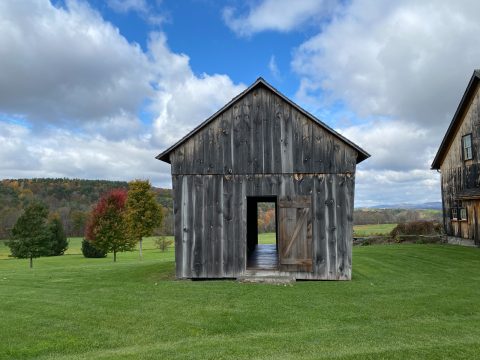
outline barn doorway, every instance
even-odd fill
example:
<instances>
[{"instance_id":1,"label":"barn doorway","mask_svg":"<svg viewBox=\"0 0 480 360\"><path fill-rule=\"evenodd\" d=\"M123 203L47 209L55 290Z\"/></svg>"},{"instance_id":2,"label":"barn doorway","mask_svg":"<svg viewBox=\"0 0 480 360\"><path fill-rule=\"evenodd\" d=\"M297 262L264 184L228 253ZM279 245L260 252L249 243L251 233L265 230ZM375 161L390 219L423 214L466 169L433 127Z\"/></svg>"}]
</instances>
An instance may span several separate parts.
<instances>
[{"instance_id":1,"label":"barn doorway","mask_svg":"<svg viewBox=\"0 0 480 360\"><path fill-rule=\"evenodd\" d=\"M278 236L277 205L277 196L261 196L257 197L247 197L247 270L274 270L278 269Z\"/></svg>"}]
</instances>

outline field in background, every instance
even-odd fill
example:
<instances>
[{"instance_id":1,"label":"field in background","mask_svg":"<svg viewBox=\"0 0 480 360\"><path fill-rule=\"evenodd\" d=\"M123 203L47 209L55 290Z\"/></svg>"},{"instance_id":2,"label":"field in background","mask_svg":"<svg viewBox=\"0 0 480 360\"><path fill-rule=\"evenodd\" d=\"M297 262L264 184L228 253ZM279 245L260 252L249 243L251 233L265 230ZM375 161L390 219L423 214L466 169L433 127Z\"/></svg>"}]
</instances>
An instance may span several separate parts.
<instances>
[{"instance_id":1,"label":"field in background","mask_svg":"<svg viewBox=\"0 0 480 360\"><path fill-rule=\"evenodd\" d=\"M355 225L354 228L354 236L359 236L359 237L375 235L388 235L395 228L397 224L375 224L371 225Z\"/></svg>"},{"instance_id":2,"label":"field in background","mask_svg":"<svg viewBox=\"0 0 480 360\"><path fill-rule=\"evenodd\" d=\"M360 237L374 235L387 235L397 224L376 224L374 225L354 225L354 235ZM81 254L81 245L82 237L74 237L69 239L69 248L65 254L68 255ZM259 235L259 244L271 244L275 243L275 233L264 233ZM0 240L0 259L4 259L8 258L9 253L9 248L5 245L5 241ZM155 237L145 238L143 244L143 248L147 250L151 249L155 249L154 241ZM173 236L168 236L168 238L173 240ZM122 257L122 254L118 255Z\"/></svg>"}]
</instances>

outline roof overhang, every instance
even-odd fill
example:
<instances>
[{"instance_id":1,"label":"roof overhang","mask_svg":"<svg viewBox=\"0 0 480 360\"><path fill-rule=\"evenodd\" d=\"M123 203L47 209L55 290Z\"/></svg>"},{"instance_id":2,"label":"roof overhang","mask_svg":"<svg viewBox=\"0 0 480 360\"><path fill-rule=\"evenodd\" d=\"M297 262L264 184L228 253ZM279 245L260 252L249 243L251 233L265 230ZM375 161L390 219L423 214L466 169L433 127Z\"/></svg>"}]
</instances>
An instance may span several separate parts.
<instances>
[{"instance_id":1,"label":"roof overhang","mask_svg":"<svg viewBox=\"0 0 480 360\"><path fill-rule=\"evenodd\" d=\"M472 76L460 102L451 122L443 139L431 166L431 169L436 170L440 169L444 159L449 149L450 145L458 130L461 124L463 118L474 95L480 79L480 70L475 70Z\"/></svg>"},{"instance_id":2,"label":"roof overhang","mask_svg":"<svg viewBox=\"0 0 480 360\"><path fill-rule=\"evenodd\" d=\"M262 78L260 76L255 82L207 119L182 138L177 142L155 157L156 159L161 160L170 164L170 154L178 147L205 127L223 112L248 93L258 87L263 86L270 90L280 97L289 104L304 115L335 136L348 145L356 150L358 154L357 159L357 164L370 157L370 154L357 145L346 138L334 130L317 118L299 106L277 90Z\"/></svg>"}]
</instances>

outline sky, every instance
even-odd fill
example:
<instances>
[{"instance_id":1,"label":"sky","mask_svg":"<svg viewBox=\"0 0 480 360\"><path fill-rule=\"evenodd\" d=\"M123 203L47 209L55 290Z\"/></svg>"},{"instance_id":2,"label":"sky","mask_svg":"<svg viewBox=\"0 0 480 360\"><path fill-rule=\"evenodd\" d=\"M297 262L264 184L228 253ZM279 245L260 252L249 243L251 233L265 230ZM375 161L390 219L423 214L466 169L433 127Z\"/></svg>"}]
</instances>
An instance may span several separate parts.
<instances>
[{"instance_id":1,"label":"sky","mask_svg":"<svg viewBox=\"0 0 480 360\"><path fill-rule=\"evenodd\" d=\"M370 153L371 157L357 166L355 206L440 201L440 175L429 167L474 70L480 67L480 23L477 18L480 2L473 0L402 0L398 1L380 0L249 0L245 1L185 0L24 0L0 1L0 178L58 177L119 180L148 179L157 187L171 187L170 166L154 158L261 76L285 95Z\"/></svg>"}]
</instances>

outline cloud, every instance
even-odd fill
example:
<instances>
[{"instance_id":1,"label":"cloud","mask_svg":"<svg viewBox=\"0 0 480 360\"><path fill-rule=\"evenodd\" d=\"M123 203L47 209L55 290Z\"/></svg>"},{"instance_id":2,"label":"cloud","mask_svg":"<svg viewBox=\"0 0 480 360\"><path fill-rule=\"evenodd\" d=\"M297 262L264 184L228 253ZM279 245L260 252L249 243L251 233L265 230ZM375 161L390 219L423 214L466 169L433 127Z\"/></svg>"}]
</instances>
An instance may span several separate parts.
<instances>
[{"instance_id":1,"label":"cloud","mask_svg":"<svg viewBox=\"0 0 480 360\"><path fill-rule=\"evenodd\" d=\"M363 145L373 156L360 166L358 190L366 192L368 198L391 203L403 196L403 201L417 202L434 194L440 200L438 174L429 170L430 165L474 69L479 66L480 52L477 41L480 35L480 24L475 16L480 10L480 3L467 1L453 3L448 1L420 2L408 0L397 2L379 2L371 0L357 0L346 4L320 32L300 45L293 53L292 68L300 77L301 84L297 93L298 100L316 107L327 107L338 101L364 121L362 125L339 129L347 136ZM417 174L411 181L402 181L399 171L408 177ZM437 191L431 188L433 182Z\"/></svg>"},{"instance_id":2,"label":"cloud","mask_svg":"<svg viewBox=\"0 0 480 360\"><path fill-rule=\"evenodd\" d=\"M476 44L480 31L480 25L475 15L480 9L480 2L452 3L448 1L423 2L409 1L380 3L369 0L359 0L351 3L321 32L299 46L295 53L292 66L313 93L319 89L327 95L343 101L353 110L364 116L374 115L391 117L442 130L450 119L473 70L478 64L480 49Z\"/></svg>"},{"instance_id":3,"label":"cloud","mask_svg":"<svg viewBox=\"0 0 480 360\"><path fill-rule=\"evenodd\" d=\"M166 19L165 15L158 13L151 3L149 3L145 0L107 0L108 6L113 10L119 13L124 14L131 12L137 13L140 17L144 18L147 22L153 25L161 25Z\"/></svg>"},{"instance_id":4,"label":"cloud","mask_svg":"<svg viewBox=\"0 0 480 360\"><path fill-rule=\"evenodd\" d=\"M431 161L430 157L434 150L426 151L425 145L428 141L428 131L424 128L414 124L405 122L397 121L376 120L358 125L351 126L341 129L336 129L342 134L373 154L372 158L366 161L361 168L366 169L401 171L407 171L418 168L428 169Z\"/></svg>"},{"instance_id":5,"label":"cloud","mask_svg":"<svg viewBox=\"0 0 480 360\"><path fill-rule=\"evenodd\" d=\"M439 201L440 197L439 174L426 169L412 169L407 171L379 170L371 169L369 170L359 169L356 174L355 197L355 207L364 207L376 205L411 203L422 203Z\"/></svg>"},{"instance_id":6,"label":"cloud","mask_svg":"<svg viewBox=\"0 0 480 360\"><path fill-rule=\"evenodd\" d=\"M274 55L273 54L270 58L268 65L268 67L272 76L276 79L278 79L280 78L280 74L276 60Z\"/></svg>"},{"instance_id":7,"label":"cloud","mask_svg":"<svg viewBox=\"0 0 480 360\"><path fill-rule=\"evenodd\" d=\"M161 151L217 110L246 86L233 83L228 76L220 74L194 74L189 64L188 56L172 52L168 46L166 36L160 32L152 33L146 51L126 40L116 28L102 18L98 13L83 2L69 1L65 8L55 7L45 0L28 2L0 2L0 133L0 178L31 177L67 177L124 180L148 177L155 185L170 186L170 167L154 158Z\"/></svg>"},{"instance_id":8,"label":"cloud","mask_svg":"<svg viewBox=\"0 0 480 360\"><path fill-rule=\"evenodd\" d=\"M40 123L45 122L51 123L92 121L99 118L110 117L125 113L136 113L144 98L152 95L150 65L145 55L137 44L130 43L109 23L104 21L99 15L85 4L72 1L67 3L67 8L58 8L43 0L29 1L14 1L0 2L0 112L8 114L20 114L32 122Z\"/></svg>"},{"instance_id":9,"label":"cloud","mask_svg":"<svg viewBox=\"0 0 480 360\"><path fill-rule=\"evenodd\" d=\"M149 178L154 184L162 186L170 186L170 177L168 165L154 159L155 152L147 138L133 138L116 141L109 140L100 135L88 136L62 129L52 129L40 136L36 135L33 130L20 126L0 122L0 141L3 145L0 149L0 178L58 177L121 180L128 180L138 178Z\"/></svg>"},{"instance_id":10,"label":"cloud","mask_svg":"<svg viewBox=\"0 0 480 360\"><path fill-rule=\"evenodd\" d=\"M226 7L223 11L223 18L228 27L239 36L249 36L258 32L269 30L285 32L290 31L303 24L313 17L327 16L333 9L334 2L327 0L298 0L294 1L286 0L264 0L249 7L247 12L239 15L237 9L232 7Z\"/></svg>"},{"instance_id":11,"label":"cloud","mask_svg":"<svg viewBox=\"0 0 480 360\"><path fill-rule=\"evenodd\" d=\"M108 0L107 2L108 6L114 10L115 11L122 13L126 13L131 11L143 13L147 12L149 7L148 6L145 0Z\"/></svg>"},{"instance_id":12,"label":"cloud","mask_svg":"<svg viewBox=\"0 0 480 360\"><path fill-rule=\"evenodd\" d=\"M217 74L212 75L204 74L197 76L191 71L188 55L172 53L168 47L165 35L161 33L152 34L149 44L150 54L158 70L158 80L155 85L157 90L151 108L153 113L158 114L154 122L154 139L156 144L165 147L174 143L207 118L222 107L226 103L246 88L243 84L235 85L228 76Z\"/></svg>"}]
</instances>

